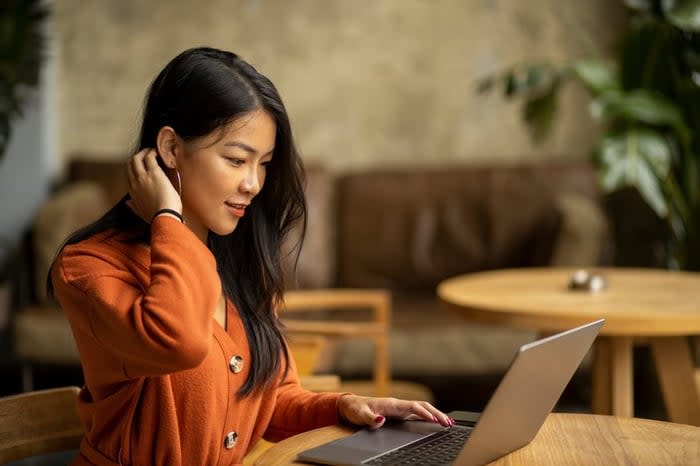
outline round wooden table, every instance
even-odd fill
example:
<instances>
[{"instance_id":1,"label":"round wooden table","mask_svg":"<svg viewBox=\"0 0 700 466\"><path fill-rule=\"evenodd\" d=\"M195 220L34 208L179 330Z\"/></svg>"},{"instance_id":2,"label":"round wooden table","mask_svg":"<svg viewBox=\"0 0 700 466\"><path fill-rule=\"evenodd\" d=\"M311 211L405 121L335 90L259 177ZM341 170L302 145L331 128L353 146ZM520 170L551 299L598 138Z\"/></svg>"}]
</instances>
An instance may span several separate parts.
<instances>
[{"instance_id":1,"label":"round wooden table","mask_svg":"<svg viewBox=\"0 0 700 466\"><path fill-rule=\"evenodd\" d=\"M537 465L541 466L582 465L597 465L606 466L618 464L653 465L657 466L672 465L691 465L700 463L700 428L686 425L641 419L585 414L568 414L554 413L549 415L540 431L530 444L491 463L490 466ZM254 464L258 466L281 466L306 464L295 462L297 454L304 450L350 434L352 430L346 427L332 426L307 432L287 439L275 445L262 454Z\"/></svg>"},{"instance_id":2,"label":"round wooden table","mask_svg":"<svg viewBox=\"0 0 700 466\"><path fill-rule=\"evenodd\" d=\"M669 418L674 422L700 426L700 399L694 379L694 369L687 336L700 334L700 274L653 269L596 268L588 271L605 277L608 288L596 293L568 289L568 283L576 268L524 268L475 273L446 280L438 286L437 292L444 305L467 319L485 323L525 328L546 332L562 331L601 318L606 321L594 346L593 387L593 413L633 416L633 392L632 351L634 343L648 343L651 348Z\"/></svg>"}]
</instances>

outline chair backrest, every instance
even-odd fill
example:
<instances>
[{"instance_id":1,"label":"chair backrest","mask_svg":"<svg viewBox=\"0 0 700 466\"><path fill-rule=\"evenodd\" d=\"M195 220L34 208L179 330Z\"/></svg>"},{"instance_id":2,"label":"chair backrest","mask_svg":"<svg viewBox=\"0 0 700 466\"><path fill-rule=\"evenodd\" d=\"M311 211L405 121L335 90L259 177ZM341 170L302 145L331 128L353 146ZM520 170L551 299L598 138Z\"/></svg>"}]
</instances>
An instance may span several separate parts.
<instances>
[{"instance_id":1,"label":"chair backrest","mask_svg":"<svg viewBox=\"0 0 700 466\"><path fill-rule=\"evenodd\" d=\"M84 429L77 412L76 402L80 389L76 386L34 391L0 398L0 464L38 455L79 448Z\"/></svg>"},{"instance_id":2,"label":"chair backrest","mask_svg":"<svg viewBox=\"0 0 700 466\"><path fill-rule=\"evenodd\" d=\"M327 350L328 345L328 341L326 337L318 335L298 334L291 334L287 336L287 345L296 364L297 370L299 376L305 376L312 375L319 361L322 357L323 352Z\"/></svg>"},{"instance_id":3,"label":"chair backrest","mask_svg":"<svg viewBox=\"0 0 700 466\"><path fill-rule=\"evenodd\" d=\"M391 384L391 374L388 341L391 318L391 295L388 290L380 289L322 289L318 290L288 290L284 296L284 304L280 309L280 318L284 323L288 335L318 336L328 338L359 338L372 340L374 346L374 366L373 370L374 396L389 396ZM288 311L304 312L321 310L325 312L343 311L352 313L363 309L371 309L371 318L365 321L326 318L322 319L292 318Z\"/></svg>"}]
</instances>

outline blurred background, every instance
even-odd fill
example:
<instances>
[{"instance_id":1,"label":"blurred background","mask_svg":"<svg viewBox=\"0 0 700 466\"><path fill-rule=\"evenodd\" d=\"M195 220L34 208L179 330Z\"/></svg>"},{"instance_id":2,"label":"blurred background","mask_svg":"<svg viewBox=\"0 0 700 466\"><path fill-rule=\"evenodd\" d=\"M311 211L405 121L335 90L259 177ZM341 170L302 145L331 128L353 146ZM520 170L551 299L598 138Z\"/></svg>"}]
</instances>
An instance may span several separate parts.
<instances>
[{"instance_id":1,"label":"blurred background","mask_svg":"<svg viewBox=\"0 0 700 466\"><path fill-rule=\"evenodd\" d=\"M41 208L75 175L71 163L111 162L112 170L128 157L136 138L145 90L160 69L183 49L204 45L227 49L242 56L275 83L287 107L299 148L307 165L322 168L336 177L385 170L433 171L451 167L494 167L527 164L592 164L581 176L604 174L591 156L610 127L591 116L591 82L601 82L578 68L583 86L572 83L558 87L558 111L546 105L530 110L550 124L548 135L537 140L523 118L523 103L546 90L555 70L588 58L615 64L635 16L661 14L659 2L604 0L438 0L285 1L281 0L177 0L161 1L57 0L40 3L16 1L0 8L0 37L9 57L38 54L39 74L14 88L21 98L21 116L7 110L10 131L0 163L0 264L8 302L2 312L2 359L0 377L3 394L19 391L30 381L33 388L80 381L80 370L73 364L33 364L30 375L16 351L17 337L12 323L21 310L42 300L36 279L38 258L35 227ZM594 264L668 266L666 211L648 207L655 193L640 196L634 180L619 180L607 190L624 193L598 199L609 237L600 244ZM637 250L625 250L614 238L622 231L638 240ZM45 38L12 39L12 31L25 26ZM0 70L7 82L18 78L20 72ZM45 11L44 18L33 22L32 7ZM636 216L615 222L614 212ZM643 402L655 403L653 388ZM529 69L534 64L549 64L539 71ZM113 171L99 176L121 176ZM50 221L58 224L65 216Z\"/></svg>"}]
</instances>

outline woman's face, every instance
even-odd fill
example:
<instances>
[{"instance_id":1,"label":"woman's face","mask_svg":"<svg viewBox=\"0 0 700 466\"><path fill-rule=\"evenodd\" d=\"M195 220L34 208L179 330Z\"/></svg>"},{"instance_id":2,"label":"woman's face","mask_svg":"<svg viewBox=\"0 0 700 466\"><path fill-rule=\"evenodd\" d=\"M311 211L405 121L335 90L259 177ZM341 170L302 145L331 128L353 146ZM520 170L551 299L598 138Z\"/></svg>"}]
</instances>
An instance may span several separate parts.
<instances>
[{"instance_id":1,"label":"woman's face","mask_svg":"<svg viewBox=\"0 0 700 466\"><path fill-rule=\"evenodd\" d=\"M228 235L234 231L239 221L246 213L246 209L263 187L265 180L266 168L272 159L275 144L276 126L274 119L264 110L256 110L241 116L225 127L199 139L184 143L184 157L179 157L178 168L181 176L183 212L186 223L202 241L206 242L209 230L219 235Z\"/></svg>"}]
</instances>

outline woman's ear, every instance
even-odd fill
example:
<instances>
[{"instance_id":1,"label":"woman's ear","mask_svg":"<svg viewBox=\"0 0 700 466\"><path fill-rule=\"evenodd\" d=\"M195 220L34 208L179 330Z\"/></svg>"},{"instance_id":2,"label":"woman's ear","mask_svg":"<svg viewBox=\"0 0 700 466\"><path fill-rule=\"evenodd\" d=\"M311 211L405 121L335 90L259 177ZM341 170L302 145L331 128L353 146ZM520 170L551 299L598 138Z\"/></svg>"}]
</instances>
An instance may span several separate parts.
<instances>
[{"instance_id":1,"label":"woman's ear","mask_svg":"<svg viewBox=\"0 0 700 466\"><path fill-rule=\"evenodd\" d=\"M179 148L179 139L173 128L169 126L164 126L158 131L156 142L156 148L159 155L162 159L165 165L170 168L176 168L177 164L177 157L181 151Z\"/></svg>"}]
</instances>

